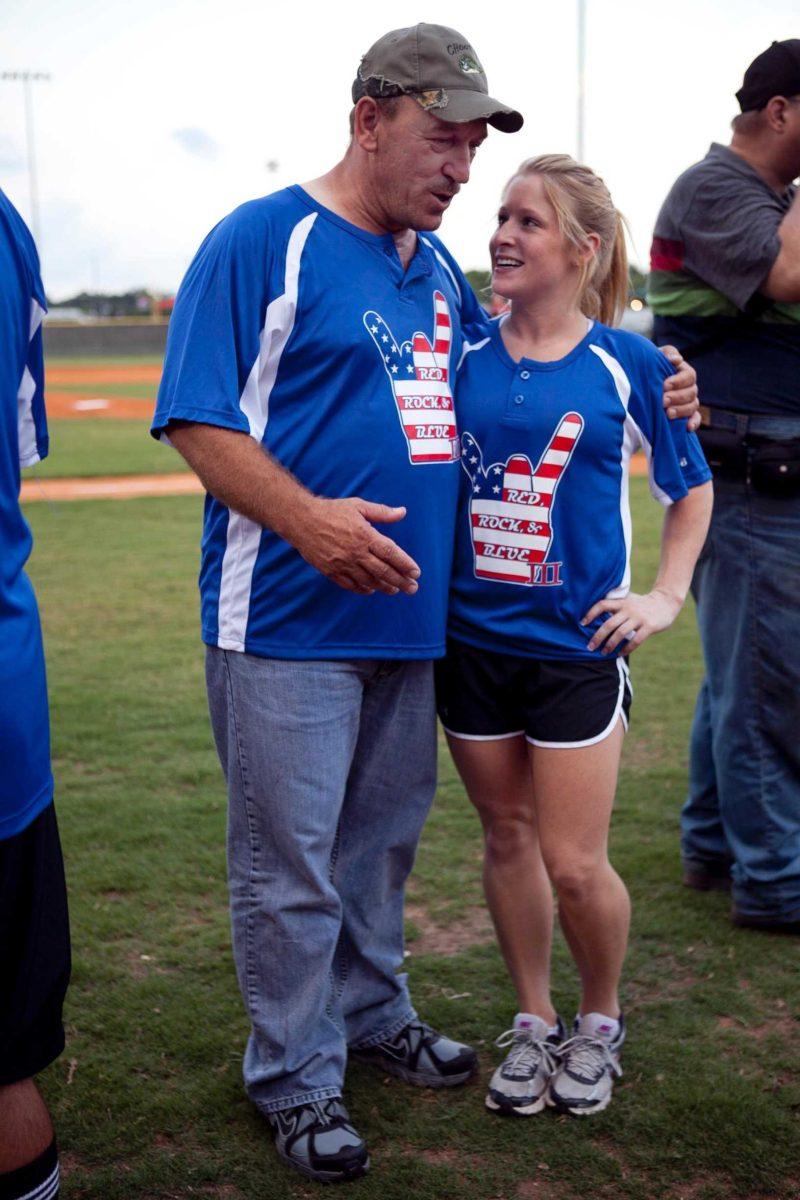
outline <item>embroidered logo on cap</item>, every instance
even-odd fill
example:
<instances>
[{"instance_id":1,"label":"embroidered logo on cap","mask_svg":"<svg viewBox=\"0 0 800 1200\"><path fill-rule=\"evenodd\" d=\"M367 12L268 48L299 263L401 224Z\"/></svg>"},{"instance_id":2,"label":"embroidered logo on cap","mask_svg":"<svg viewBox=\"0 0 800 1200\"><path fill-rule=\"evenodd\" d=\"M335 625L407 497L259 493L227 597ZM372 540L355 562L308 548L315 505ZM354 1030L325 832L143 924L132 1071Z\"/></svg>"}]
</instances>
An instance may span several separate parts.
<instances>
[{"instance_id":1,"label":"embroidered logo on cap","mask_svg":"<svg viewBox=\"0 0 800 1200\"><path fill-rule=\"evenodd\" d=\"M479 74L483 71L475 58L468 54L462 54L458 63L460 69L467 74Z\"/></svg>"}]
</instances>

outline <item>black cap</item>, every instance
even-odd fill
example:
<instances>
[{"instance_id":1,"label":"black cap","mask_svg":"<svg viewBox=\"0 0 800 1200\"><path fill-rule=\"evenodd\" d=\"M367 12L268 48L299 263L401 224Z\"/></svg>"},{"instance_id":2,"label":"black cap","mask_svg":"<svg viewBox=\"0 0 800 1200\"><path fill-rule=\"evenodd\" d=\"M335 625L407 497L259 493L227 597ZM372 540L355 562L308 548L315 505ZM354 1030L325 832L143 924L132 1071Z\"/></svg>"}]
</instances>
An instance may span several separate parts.
<instances>
[{"instance_id":1,"label":"black cap","mask_svg":"<svg viewBox=\"0 0 800 1200\"><path fill-rule=\"evenodd\" d=\"M752 61L745 73L742 86L735 94L742 112L761 109L775 96L791 97L800 95L800 39L796 38L773 42L770 47Z\"/></svg>"}]
</instances>

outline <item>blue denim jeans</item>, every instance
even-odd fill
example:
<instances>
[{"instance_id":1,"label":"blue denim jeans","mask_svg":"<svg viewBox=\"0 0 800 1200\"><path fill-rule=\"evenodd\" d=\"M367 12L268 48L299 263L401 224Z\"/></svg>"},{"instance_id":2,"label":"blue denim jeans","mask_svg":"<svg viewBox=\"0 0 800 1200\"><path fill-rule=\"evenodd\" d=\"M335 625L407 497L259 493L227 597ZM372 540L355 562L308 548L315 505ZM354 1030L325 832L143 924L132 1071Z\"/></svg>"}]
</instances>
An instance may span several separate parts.
<instances>
[{"instance_id":1,"label":"blue denim jeans","mask_svg":"<svg viewBox=\"0 0 800 1200\"><path fill-rule=\"evenodd\" d=\"M244 1058L244 1080L249 1097L266 1113L341 1094L348 1047L372 1045L395 1033L415 1016L402 972L404 887L436 787L435 721L431 663L413 662L274 660L208 647L206 667L211 722L229 793L228 863L234 954L237 975L252 1027Z\"/></svg>"},{"instance_id":2,"label":"blue denim jeans","mask_svg":"<svg viewBox=\"0 0 800 1200\"><path fill-rule=\"evenodd\" d=\"M800 919L800 498L774 498L755 491L748 483L717 480L710 533L696 568L693 584L706 671L697 702L691 740L689 795L680 817L682 857L687 864L719 871L731 864L734 904L744 914L788 920ZM770 419L769 431L773 437L800 436L800 419Z\"/></svg>"}]
</instances>

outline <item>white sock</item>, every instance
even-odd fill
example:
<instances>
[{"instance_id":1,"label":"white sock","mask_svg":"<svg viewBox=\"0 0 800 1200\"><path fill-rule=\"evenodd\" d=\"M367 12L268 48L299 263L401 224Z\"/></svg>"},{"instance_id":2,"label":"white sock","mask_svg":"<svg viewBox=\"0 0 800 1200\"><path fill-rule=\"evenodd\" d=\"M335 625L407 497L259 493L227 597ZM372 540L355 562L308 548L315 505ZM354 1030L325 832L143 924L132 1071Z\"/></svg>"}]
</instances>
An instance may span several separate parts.
<instances>
[{"instance_id":1,"label":"white sock","mask_svg":"<svg viewBox=\"0 0 800 1200\"><path fill-rule=\"evenodd\" d=\"M515 1015L513 1026L514 1029L526 1029L533 1030L540 1029L543 1023L546 1028L546 1036L556 1035L560 1032L557 1024L550 1027L545 1019L536 1014L520 1012Z\"/></svg>"},{"instance_id":2,"label":"white sock","mask_svg":"<svg viewBox=\"0 0 800 1200\"><path fill-rule=\"evenodd\" d=\"M591 1012L583 1015L578 1014L577 1018L578 1026L577 1033L595 1037L600 1037L607 1041L613 1041L620 1031L620 1024L618 1019L598 1012Z\"/></svg>"}]
</instances>

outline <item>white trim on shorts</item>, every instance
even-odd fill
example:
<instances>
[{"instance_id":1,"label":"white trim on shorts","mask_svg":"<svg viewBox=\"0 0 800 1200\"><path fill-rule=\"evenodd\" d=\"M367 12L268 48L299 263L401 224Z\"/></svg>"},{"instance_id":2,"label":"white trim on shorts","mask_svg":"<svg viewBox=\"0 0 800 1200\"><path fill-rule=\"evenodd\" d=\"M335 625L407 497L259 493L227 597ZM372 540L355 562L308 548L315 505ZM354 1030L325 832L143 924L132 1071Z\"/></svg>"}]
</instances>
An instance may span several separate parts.
<instances>
[{"instance_id":1,"label":"white trim on shorts","mask_svg":"<svg viewBox=\"0 0 800 1200\"><path fill-rule=\"evenodd\" d=\"M620 682L618 697L613 715L607 727L598 735L589 739L573 742L548 742L536 740L525 735L526 741L530 744L542 748L574 749L588 747L599 743L607 738L612 733L618 718L622 717L624 730L627 731L628 723L622 707L625 693L625 686L628 681L629 671L627 664L621 656L616 659Z\"/></svg>"},{"instance_id":2,"label":"white trim on shorts","mask_svg":"<svg viewBox=\"0 0 800 1200\"><path fill-rule=\"evenodd\" d=\"M478 741L488 741L505 740L520 736L524 736L524 730L508 733L496 735L472 735L464 733L458 733L449 729L443 725L443 729L449 736L463 740Z\"/></svg>"}]
</instances>

